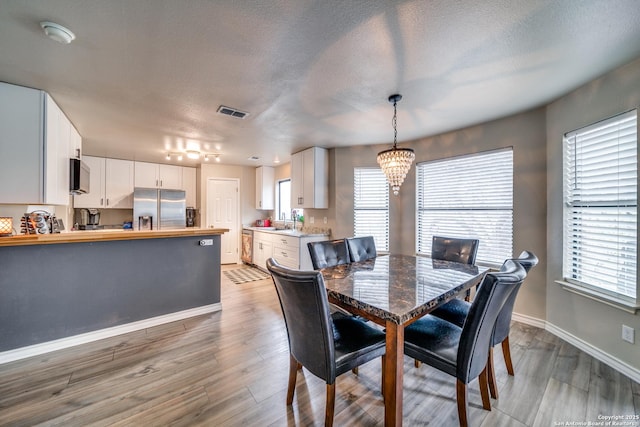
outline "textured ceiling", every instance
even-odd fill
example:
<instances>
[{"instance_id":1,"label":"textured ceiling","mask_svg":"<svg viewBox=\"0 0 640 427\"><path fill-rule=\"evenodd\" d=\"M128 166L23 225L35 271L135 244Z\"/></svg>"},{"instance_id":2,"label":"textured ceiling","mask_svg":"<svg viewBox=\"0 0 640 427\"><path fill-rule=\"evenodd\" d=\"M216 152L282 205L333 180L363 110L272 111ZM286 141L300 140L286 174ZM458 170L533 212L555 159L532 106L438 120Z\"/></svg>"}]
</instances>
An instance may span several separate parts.
<instances>
[{"instance_id":1,"label":"textured ceiling","mask_svg":"<svg viewBox=\"0 0 640 427\"><path fill-rule=\"evenodd\" d=\"M329 147L392 143L390 94L398 92L405 96L398 106L398 141L405 141L468 126L543 105L640 55L640 8L638 0L478 1L301 0L297 1L185 0L0 0L0 80L46 90L52 95L82 135L85 154L164 163L164 153L188 147L221 154L223 164L273 164L274 160L288 161L290 153L315 145ZM78 38L68 46L46 39L38 23L48 19L70 28ZM251 113L244 121L215 113L220 104ZM256 163L247 160L248 156L261 157Z\"/></svg>"}]
</instances>

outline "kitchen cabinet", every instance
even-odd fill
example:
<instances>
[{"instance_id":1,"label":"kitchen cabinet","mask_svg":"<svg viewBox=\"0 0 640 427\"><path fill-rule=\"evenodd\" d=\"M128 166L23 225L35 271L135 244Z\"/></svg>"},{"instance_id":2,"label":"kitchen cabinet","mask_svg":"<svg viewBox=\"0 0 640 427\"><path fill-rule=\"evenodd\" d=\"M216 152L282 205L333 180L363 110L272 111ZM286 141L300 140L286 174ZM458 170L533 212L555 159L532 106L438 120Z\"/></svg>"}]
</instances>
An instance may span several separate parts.
<instances>
[{"instance_id":1,"label":"kitchen cabinet","mask_svg":"<svg viewBox=\"0 0 640 427\"><path fill-rule=\"evenodd\" d=\"M321 209L328 208L328 150L318 147L313 147L303 151L293 154L291 158L291 205L292 209L301 208L312 208Z\"/></svg>"},{"instance_id":2,"label":"kitchen cabinet","mask_svg":"<svg viewBox=\"0 0 640 427\"><path fill-rule=\"evenodd\" d=\"M276 261L282 265L292 269L303 270L308 271L313 270L313 266L308 249L307 243L311 242L327 240L327 236L322 235L294 236L283 234L271 234L272 248L272 256Z\"/></svg>"},{"instance_id":3,"label":"kitchen cabinet","mask_svg":"<svg viewBox=\"0 0 640 427\"><path fill-rule=\"evenodd\" d=\"M271 234L264 232L254 231L253 236L253 263L258 267L266 271L266 262L273 254L273 247L271 239Z\"/></svg>"},{"instance_id":4,"label":"kitchen cabinet","mask_svg":"<svg viewBox=\"0 0 640 427\"><path fill-rule=\"evenodd\" d=\"M143 162L139 162L135 161L135 170L134 187L173 189L182 189L182 167L178 166Z\"/></svg>"},{"instance_id":5,"label":"kitchen cabinet","mask_svg":"<svg viewBox=\"0 0 640 427\"><path fill-rule=\"evenodd\" d=\"M133 209L134 171L134 161L87 156L84 156L83 161L90 167L90 193L74 196L74 208L104 208Z\"/></svg>"},{"instance_id":6,"label":"kitchen cabinet","mask_svg":"<svg viewBox=\"0 0 640 427\"><path fill-rule=\"evenodd\" d=\"M274 210L274 185L275 187L274 178L274 167L262 166L257 168L256 169L256 209L265 210Z\"/></svg>"},{"instance_id":7,"label":"kitchen cabinet","mask_svg":"<svg viewBox=\"0 0 640 427\"><path fill-rule=\"evenodd\" d=\"M0 181L6 185L0 185L0 203L69 205L69 141L72 125L51 97L43 91L0 82Z\"/></svg>"},{"instance_id":8,"label":"kitchen cabinet","mask_svg":"<svg viewBox=\"0 0 640 427\"><path fill-rule=\"evenodd\" d=\"M82 149L82 139L79 133L75 128L76 127L70 126L69 153L69 157L74 158L81 159Z\"/></svg>"},{"instance_id":9,"label":"kitchen cabinet","mask_svg":"<svg viewBox=\"0 0 640 427\"><path fill-rule=\"evenodd\" d=\"M182 188L185 192L186 202L186 207L196 207L196 187L197 189L196 180L196 168L190 167L182 167Z\"/></svg>"}]
</instances>

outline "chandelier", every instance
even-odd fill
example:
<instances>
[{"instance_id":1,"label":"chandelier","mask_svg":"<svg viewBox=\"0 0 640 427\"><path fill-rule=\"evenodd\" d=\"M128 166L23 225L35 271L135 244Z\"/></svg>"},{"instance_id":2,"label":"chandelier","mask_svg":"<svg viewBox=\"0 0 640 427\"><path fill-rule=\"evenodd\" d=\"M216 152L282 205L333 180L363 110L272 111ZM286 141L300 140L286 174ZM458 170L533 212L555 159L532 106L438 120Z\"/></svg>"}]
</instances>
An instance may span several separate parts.
<instances>
[{"instance_id":1,"label":"chandelier","mask_svg":"<svg viewBox=\"0 0 640 427\"><path fill-rule=\"evenodd\" d=\"M415 154L413 150L408 148L397 148L397 113L396 104L402 99L402 95L398 94L389 96L388 101L393 104L394 112L392 123L394 130L394 140L392 148L379 152L377 156L377 161L391 186L394 195L398 195L401 186L410 168L412 163L415 158Z\"/></svg>"}]
</instances>

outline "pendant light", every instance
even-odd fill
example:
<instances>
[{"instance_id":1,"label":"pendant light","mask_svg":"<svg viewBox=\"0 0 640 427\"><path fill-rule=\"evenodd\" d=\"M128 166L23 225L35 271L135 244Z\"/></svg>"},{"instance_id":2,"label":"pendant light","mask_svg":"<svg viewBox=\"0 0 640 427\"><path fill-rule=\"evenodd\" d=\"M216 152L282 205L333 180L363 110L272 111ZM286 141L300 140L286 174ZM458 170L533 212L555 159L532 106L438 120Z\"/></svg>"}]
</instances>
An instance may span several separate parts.
<instances>
[{"instance_id":1,"label":"pendant light","mask_svg":"<svg viewBox=\"0 0 640 427\"><path fill-rule=\"evenodd\" d=\"M415 154L413 150L409 148L397 148L397 112L396 105L402 99L402 95L398 94L389 96L388 101L393 104L394 112L392 123L394 130L394 137L393 148L382 151L377 155L377 161L391 186L394 195L398 195L401 186L410 168L412 163L415 158Z\"/></svg>"}]
</instances>

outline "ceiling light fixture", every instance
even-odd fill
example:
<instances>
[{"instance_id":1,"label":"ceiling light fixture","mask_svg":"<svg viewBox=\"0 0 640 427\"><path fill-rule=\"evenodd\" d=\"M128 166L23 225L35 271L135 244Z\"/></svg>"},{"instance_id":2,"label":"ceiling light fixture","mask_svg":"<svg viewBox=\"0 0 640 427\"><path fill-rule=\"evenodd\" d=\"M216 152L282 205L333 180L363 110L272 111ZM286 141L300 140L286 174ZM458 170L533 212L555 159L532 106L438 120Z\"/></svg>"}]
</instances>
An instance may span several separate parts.
<instances>
[{"instance_id":1,"label":"ceiling light fixture","mask_svg":"<svg viewBox=\"0 0 640 427\"><path fill-rule=\"evenodd\" d=\"M65 27L55 23L48 21L39 22L41 27L47 36L53 40L62 44L68 44L75 39L75 35L72 31Z\"/></svg>"},{"instance_id":2,"label":"ceiling light fixture","mask_svg":"<svg viewBox=\"0 0 640 427\"><path fill-rule=\"evenodd\" d=\"M196 160L200 158L200 152L196 150L187 150L186 153L187 158L191 159Z\"/></svg>"},{"instance_id":3,"label":"ceiling light fixture","mask_svg":"<svg viewBox=\"0 0 640 427\"><path fill-rule=\"evenodd\" d=\"M389 95L388 102L393 103L394 111L392 122L394 130L394 137L393 148L382 151L377 155L377 161L391 186L394 195L398 195L401 186L408 172L415 157L414 150L409 148L397 148L397 110L396 105L403 97L399 94Z\"/></svg>"},{"instance_id":4,"label":"ceiling light fixture","mask_svg":"<svg viewBox=\"0 0 640 427\"><path fill-rule=\"evenodd\" d=\"M197 160L202 157L206 162L210 161L211 157L215 159L215 161L220 162L220 153L209 154L203 153L198 150L186 150L183 152L166 152L166 160L170 160L175 157L178 161L182 161L184 155L189 159L193 160Z\"/></svg>"}]
</instances>

